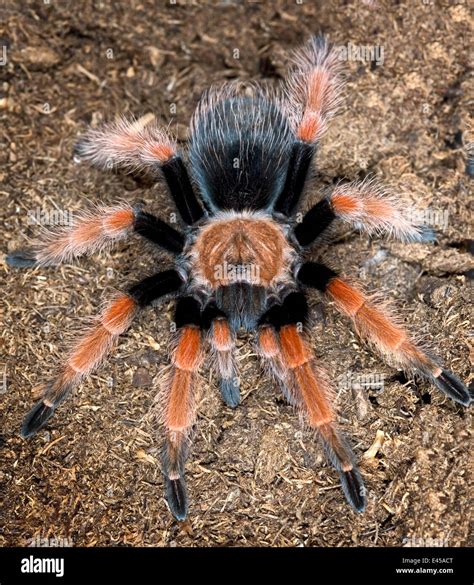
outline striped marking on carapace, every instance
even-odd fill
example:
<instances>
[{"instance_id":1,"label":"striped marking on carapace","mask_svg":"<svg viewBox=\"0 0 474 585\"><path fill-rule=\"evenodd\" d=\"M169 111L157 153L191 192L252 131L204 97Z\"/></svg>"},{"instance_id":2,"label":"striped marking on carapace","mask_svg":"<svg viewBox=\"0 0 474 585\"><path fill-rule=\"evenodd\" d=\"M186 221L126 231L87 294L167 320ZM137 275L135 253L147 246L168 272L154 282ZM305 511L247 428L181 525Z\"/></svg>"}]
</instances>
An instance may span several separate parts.
<instances>
[{"instance_id":1,"label":"striped marking on carapace","mask_svg":"<svg viewBox=\"0 0 474 585\"><path fill-rule=\"evenodd\" d=\"M245 267L241 274L242 280L256 285L267 286L275 279L284 277L285 271L289 266L292 251L280 226L274 220L248 215L212 220L200 231L194 246L194 268L212 287L227 286L235 282L235 273L227 267Z\"/></svg>"}]
</instances>

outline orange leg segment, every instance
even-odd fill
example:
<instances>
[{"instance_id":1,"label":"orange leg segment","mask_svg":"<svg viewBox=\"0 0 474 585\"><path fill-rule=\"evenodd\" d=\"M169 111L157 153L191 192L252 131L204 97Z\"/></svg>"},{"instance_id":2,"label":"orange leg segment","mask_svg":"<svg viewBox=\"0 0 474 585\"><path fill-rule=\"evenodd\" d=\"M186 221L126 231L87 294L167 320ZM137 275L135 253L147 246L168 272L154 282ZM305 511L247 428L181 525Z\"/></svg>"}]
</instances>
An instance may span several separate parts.
<instances>
[{"instance_id":1,"label":"orange leg segment","mask_svg":"<svg viewBox=\"0 0 474 585\"><path fill-rule=\"evenodd\" d=\"M41 400L36 404L27 416L22 427L22 436L28 437L36 433L52 415L56 407L84 377L100 364L115 342L120 334L127 330L138 308L135 300L125 294L121 294L107 305L103 312L95 319L95 323L89 327L72 348L66 360L53 380L43 385L40 389Z\"/></svg>"},{"instance_id":2,"label":"orange leg segment","mask_svg":"<svg viewBox=\"0 0 474 585\"><path fill-rule=\"evenodd\" d=\"M396 365L406 368L413 368L434 376L441 374L441 368L419 348L410 339L406 330L391 319L384 309L378 307L367 298L365 294L341 278L335 277L329 283L326 290L328 295L334 302L337 308L352 319L357 330L362 337L373 343L378 350Z\"/></svg>"},{"instance_id":3,"label":"orange leg segment","mask_svg":"<svg viewBox=\"0 0 474 585\"><path fill-rule=\"evenodd\" d=\"M264 361L268 364L290 402L298 408L306 424L318 431L329 459L340 475L342 487L348 501L356 511L362 512L366 505L364 484L356 466L352 452L341 433L337 428L335 412L331 404L332 391L327 377L323 370L315 365L311 349L295 324L285 324L279 331L268 325L260 327L258 343L259 352Z\"/></svg>"},{"instance_id":4,"label":"orange leg segment","mask_svg":"<svg viewBox=\"0 0 474 585\"><path fill-rule=\"evenodd\" d=\"M339 106L342 87L341 64L336 52L332 50L324 38L314 38L295 55L295 68L288 80L288 91L292 101L300 106L301 114L295 128L295 133L300 140L309 143L313 143L320 139L322 135L326 130L328 122L335 114Z\"/></svg>"},{"instance_id":5,"label":"orange leg segment","mask_svg":"<svg viewBox=\"0 0 474 585\"><path fill-rule=\"evenodd\" d=\"M70 226L61 226L46 233L43 239L39 240L34 246L34 251L37 264L46 265L69 261L74 258L86 254L90 254L105 248L126 237L133 229L135 215L132 207L127 205L112 207L98 207L92 211L77 213Z\"/></svg>"},{"instance_id":6,"label":"orange leg segment","mask_svg":"<svg viewBox=\"0 0 474 585\"><path fill-rule=\"evenodd\" d=\"M102 311L74 344L54 378L49 382L40 387L39 392L41 398L25 418L22 429L22 436L29 437L36 433L47 421L53 414L55 409L66 397L75 386L94 369L98 367L117 340L119 336L128 329L137 312L159 298L177 291L182 286L182 280L176 272L168 270L158 273L135 284L130 288L128 293L121 293L108 303ZM186 354L179 358L185 363Z\"/></svg>"},{"instance_id":7,"label":"orange leg segment","mask_svg":"<svg viewBox=\"0 0 474 585\"><path fill-rule=\"evenodd\" d=\"M435 358L430 356L411 340L406 330L391 317L385 309L371 301L363 292L340 277L335 277L330 279L326 287L326 292L340 311L351 318L359 334L374 345L378 350L389 362L406 370L412 370L428 379L453 400L466 406L471 403L472 397L468 389L462 381L450 371L442 367Z\"/></svg>"},{"instance_id":8,"label":"orange leg segment","mask_svg":"<svg viewBox=\"0 0 474 585\"><path fill-rule=\"evenodd\" d=\"M186 325L180 330L177 344L173 354L173 363L170 377L165 381L164 394L165 398L164 423L166 434L163 463L168 503L175 517L180 520L184 519L187 514L187 505L186 486L184 476L184 465L190 440L190 433L196 417L197 387L197 376L202 357L201 329L194 325Z\"/></svg>"}]
</instances>

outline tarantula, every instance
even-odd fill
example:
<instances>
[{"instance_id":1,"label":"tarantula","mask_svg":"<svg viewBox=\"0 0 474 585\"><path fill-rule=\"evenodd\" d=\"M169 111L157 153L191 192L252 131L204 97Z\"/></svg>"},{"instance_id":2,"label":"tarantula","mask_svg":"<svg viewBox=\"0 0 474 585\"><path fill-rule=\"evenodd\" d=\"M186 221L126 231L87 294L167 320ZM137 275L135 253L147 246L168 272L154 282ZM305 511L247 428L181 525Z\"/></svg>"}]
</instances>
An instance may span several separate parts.
<instances>
[{"instance_id":1,"label":"tarantula","mask_svg":"<svg viewBox=\"0 0 474 585\"><path fill-rule=\"evenodd\" d=\"M345 497L358 513L366 508L366 492L351 449L337 426L331 382L315 359L305 331L308 317L306 290L316 289L328 297L339 311L350 318L361 337L374 345L392 364L428 380L455 401L467 406L472 397L464 384L410 338L404 327L370 296L324 264L303 260L306 253L337 218L371 234L389 234L406 241L423 241L427 233L403 214L401 201L372 180L337 185L297 222L296 213L319 141L340 104L343 79L340 60L325 38L315 36L295 54L293 65L282 88L272 91L257 87L245 94L236 82L206 91L192 119L189 148L190 175L176 142L154 123L122 120L88 132L77 144L77 154L97 167L146 171L162 175L185 227L180 231L136 205L101 206L74 217L72 225L52 230L29 250L14 252L7 257L11 266L50 265L100 250L135 232L173 255L175 266L144 279L113 298L73 347L53 378L42 386L41 398L24 419L22 437L29 437L42 428L73 388L101 362L119 335L128 329L137 312L165 298L175 297L176 340L171 352L171 365L155 404L164 429L163 470L167 500L173 516L182 521L188 511L184 468L196 415L198 370L206 348L210 349L218 374L222 399L232 409L239 404L240 396L235 354L236 336L240 329L256 332L257 351L289 401L297 408L306 425L318 433L330 461L338 472Z\"/></svg>"}]
</instances>

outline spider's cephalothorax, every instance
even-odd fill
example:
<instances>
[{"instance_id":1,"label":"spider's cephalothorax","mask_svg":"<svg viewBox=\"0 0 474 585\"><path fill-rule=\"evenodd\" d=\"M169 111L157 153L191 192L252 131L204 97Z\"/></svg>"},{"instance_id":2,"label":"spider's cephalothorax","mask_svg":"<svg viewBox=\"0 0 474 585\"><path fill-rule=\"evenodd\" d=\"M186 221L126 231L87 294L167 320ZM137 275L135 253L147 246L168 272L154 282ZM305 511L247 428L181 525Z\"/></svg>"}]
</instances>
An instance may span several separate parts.
<instances>
[{"instance_id":1,"label":"spider's cephalothorax","mask_svg":"<svg viewBox=\"0 0 474 585\"><path fill-rule=\"evenodd\" d=\"M220 212L209 221L203 224L195 240L190 247L189 274L197 284L201 284L206 290L208 295L214 298L216 305L226 316L233 330L237 330L241 327L250 330L255 328L258 319L266 309L269 294L276 294L283 285L292 285L292 264L297 256L293 248L287 240L285 226L274 221L270 215L259 212L245 211L243 212Z\"/></svg>"},{"instance_id":2,"label":"spider's cephalothorax","mask_svg":"<svg viewBox=\"0 0 474 585\"><path fill-rule=\"evenodd\" d=\"M306 425L318 432L330 461L339 474L345 496L354 509L362 512L366 505L365 489L350 447L337 427L331 381L315 360L306 333L308 310L305 296L308 289L316 289L328 297L339 311L351 319L359 334L393 364L430 381L456 402L468 406L472 397L464 384L410 338L405 328L380 305L357 286L324 265L304 259L317 238L337 219L374 234L387 234L410 241L427 240L427 231L407 220L399 200L373 181L339 184L296 222L295 215L317 145L338 105L342 81L338 58L323 38L315 38L296 53L294 64L283 90L272 93L254 88L250 96L233 83L206 93L193 118L189 151L190 175L175 142L161 129L145 121L121 121L88 132L76 147L78 155L100 167L160 171L186 228L181 232L137 206L99 207L74 217L72 226L51 231L33 249L8 255L10 266L50 265L101 249L135 232L169 252L174 258L174 267L145 278L111 300L89 329L84 332L50 381L43 385L41 398L26 417L21 433L30 437L43 426L70 391L101 362L115 341L130 325L137 312L163 298L177 297L174 321L178 332L171 356L171 366L154 406L164 434L163 466L168 504L176 518L183 519L188 511L184 467L196 414L198 370L206 349L212 352L224 401L234 408L240 399L236 359L234 355L236 335L241 328L255 332L258 353L289 401L297 408Z\"/></svg>"}]
</instances>

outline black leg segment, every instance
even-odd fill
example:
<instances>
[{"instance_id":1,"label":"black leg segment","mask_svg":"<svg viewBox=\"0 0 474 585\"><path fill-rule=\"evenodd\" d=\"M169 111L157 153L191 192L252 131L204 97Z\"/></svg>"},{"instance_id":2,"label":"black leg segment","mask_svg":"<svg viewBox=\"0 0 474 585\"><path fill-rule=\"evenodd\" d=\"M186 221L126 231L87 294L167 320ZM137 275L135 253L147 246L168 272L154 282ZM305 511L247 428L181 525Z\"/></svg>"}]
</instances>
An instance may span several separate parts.
<instances>
[{"instance_id":1,"label":"black leg segment","mask_svg":"<svg viewBox=\"0 0 474 585\"><path fill-rule=\"evenodd\" d=\"M298 203L302 194L305 184L309 168L316 149L315 145L299 141L293 146L284 187L275 204L274 210L287 216L291 215Z\"/></svg>"},{"instance_id":2,"label":"black leg segment","mask_svg":"<svg viewBox=\"0 0 474 585\"><path fill-rule=\"evenodd\" d=\"M21 436L24 438L28 438L34 435L44 426L54 413L56 405L51 406L47 405L41 399L28 413L24 419L21 429Z\"/></svg>"},{"instance_id":3,"label":"black leg segment","mask_svg":"<svg viewBox=\"0 0 474 585\"><path fill-rule=\"evenodd\" d=\"M6 255L5 259L7 264L12 267L19 268L26 268L31 267L36 265L37 261L33 250L26 249L24 250L16 250Z\"/></svg>"},{"instance_id":4,"label":"black leg segment","mask_svg":"<svg viewBox=\"0 0 474 585\"><path fill-rule=\"evenodd\" d=\"M198 300L190 296L179 298L176 306L174 319L177 329L189 325L194 325L200 327L202 323L201 312L201 306Z\"/></svg>"},{"instance_id":5,"label":"black leg segment","mask_svg":"<svg viewBox=\"0 0 474 585\"><path fill-rule=\"evenodd\" d=\"M214 302L209 302L206 306L202 313L202 328L206 331L210 329L214 320L220 318L226 319L227 317L225 313L220 309L217 306Z\"/></svg>"},{"instance_id":6,"label":"black leg segment","mask_svg":"<svg viewBox=\"0 0 474 585\"><path fill-rule=\"evenodd\" d=\"M189 425L187 428L175 429L168 428L168 433L162 450L162 469L164 477L165 491L166 498L171 511L175 518L181 521L186 518L188 511L188 504L185 474L185 463L189 450L191 429ZM186 328L194 326L201 328L201 305L198 300L190 296L186 296L179 299L176 305L174 320L177 329ZM187 392L191 395L190 387L181 382L178 387L180 392ZM174 376L170 392L176 392L174 384ZM187 350L193 351L192 347Z\"/></svg>"},{"instance_id":7,"label":"black leg segment","mask_svg":"<svg viewBox=\"0 0 474 585\"><path fill-rule=\"evenodd\" d=\"M128 290L128 294L137 302L140 307L145 307L157 299L164 296L177 292L183 284L183 280L176 270L170 269L146 278L134 285Z\"/></svg>"},{"instance_id":8,"label":"black leg segment","mask_svg":"<svg viewBox=\"0 0 474 585\"><path fill-rule=\"evenodd\" d=\"M325 293L330 280L338 276L336 272L323 264L312 262L307 262L302 265L297 274L297 281L304 285L315 288L321 292Z\"/></svg>"},{"instance_id":9,"label":"black leg segment","mask_svg":"<svg viewBox=\"0 0 474 585\"><path fill-rule=\"evenodd\" d=\"M180 254L184 248L185 239L183 235L179 232L160 219L151 214L138 209L135 213L134 226L135 232L157 245L175 254Z\"/></svg>"},{"instance_id":10,"label":"black leg segment","mask_svg":"<svg viewBox=\"0 0 474 585\"><path fill-rule=\"evenodd\" d=\"M308 307L305 295L299 291L295 291L290 293L286 296L281 304L275 304L266 311L259 321L258 326L270 325L277 331L282 327L286 325L299 323L306 324L308 313Z\"/></svg>"},{"instance_id":11,"label":"black leg segment","mask_svg":"<svg viewBox=\"0 0 474 585\"><path fill-rule=\"evenodd\" d=\"M196 196L183 161L179 156L175 156L160 166L167 183L171 195L182 218L186 224L191 225L200 220L204 215L204 211Z\"/></svg>"},{"instance_id":12,"label":"black leg segment","mask_svg":"<svg viewBox=\"0 0 474 585\"><path fill-rule=\"evenodd\" d=\"M31 410L25 418L21 431L22 437L30 437L43 427L54 413L56 408L71 392L81 379L97 367L107 354L115 338L127 329L133 317L134 308L130 310L116 309L120 312L120 317L115 319L116 324L122 319L125 323L112 331L105 327L103 319L111 320L115 311L114 307L117 301L113 301L105 311L98 323L93 324L77 342L53 379L43 386L42 398ZM171 293L177 292L184 282L175 270L168 270L149 277L130 287L128 295L140 308L144 308L158 298ZM78 372L74 367L74 359L82 366ZM102 327L100 336L96 335L97 327ZM127 295L122 295L122 301L127 299Z\"/></svg>"},{"instance_id":13,"label":"black leg segment","mask_svg":"<svg viewBox=\"0 0 474 585\"><path fill-rule=\"evenodd\" d=\"M305 295L301 292L297 291L287 295L284 300L282 306L282 320L281 325L296 324L298 323L305 324L307 320L308 312L308 307Z\"/></svg>"},{"instance_id":14,"label":"black leg segment","mask_svg":"<svg viewBox=\"0 0 474 585\"><path fill-rule=\"evenodd\" d=\"M309 210L305 215L300 223L298 223L294 229L294 234L298 242L301 246L306 247L316 240L329 226L336 217L329 200L330 199L324 198Z\"/></svg>"}]
</instances>

